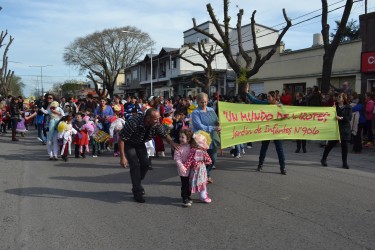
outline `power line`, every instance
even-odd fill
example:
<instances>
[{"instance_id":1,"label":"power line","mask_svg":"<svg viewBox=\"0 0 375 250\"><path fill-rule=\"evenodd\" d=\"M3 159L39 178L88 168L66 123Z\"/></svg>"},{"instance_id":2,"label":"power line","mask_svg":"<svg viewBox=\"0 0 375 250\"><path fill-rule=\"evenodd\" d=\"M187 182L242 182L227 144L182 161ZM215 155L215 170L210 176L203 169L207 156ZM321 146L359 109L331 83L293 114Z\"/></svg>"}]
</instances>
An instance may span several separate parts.
<instances>
[{"instance_id":1,"label":"power line","mask_svg":"<svg viewBox=\"0 0 375 250\"><path fill-rule=\"evenodd\" d=\"M305 19L297 23L292 25L291 27L296 27L297 25L301 25L301 24L312 20L316 18L321 16L323 14L318 14L320 15L316 15L307 19ZM294 20L296 20L316 12L322 10L322 8L320 8L320 9L312 11L308 13L302 15L298 17L293 19ZM257 38L259 38L267 36L275 33L275 31L272 31L260 36L257 36ZM345 4L334 9L328 11L328 13L330 13L337 10L342 8L345 7ZM199 56L199 55L195 53L191 53L191 55L187 55L183 57L188 58L189 58L197 56ZM330 6L332 6L336 4L344 1L345 0L341 0L329 5ZM251 38L247 40L242 41L244 42L242 43L248 42L253 40L253 38ZM285 23L286 22L272 26L271 28L279 26ZM362 1L364 0L357 0L352 3L364 2ZM230 45L233 46L238 45L238 42ZM282 30L282 29L277 30L277 32L283 31ZM264 32L267 30L264 30L258 33ZM214 45L217 43L211 43ZM237 40L233 40L232 42L236 41ZM331 19L333 18L328 18ZM248 32L244 33L245 34Z\"/></svg>"},{"instance_id":2,"label":"power line","mask_svg":"<svg viewBox=\"0 0 375 250\"><path fill-rule=\"evenodd\" d=\"M322 10L322 8L315 10L308 13L302 15L295 18L291 19L293 21L309 15ZM282 23L272 26L269 28L273 29L277 27L286 23L287 22L282 22ZM341 2L345 1L346 0L342 0L338 1L327 6L329 7ZM246 36L244 36L245 35L250 32L250 31L243 33L243 37L243 38L248 37ZM265 30L258 32L258 34L259 34L263 32L265 32ZM248 35L249 36L251 36L251 33ZM232 41L230 42L232 42L236 41L234 40Z\"/></svg>"},{"instance_id":3,"label":"power line","mask_svg":"<svg viewBox=\"0 0 375 250\"><path fill-rule=\"evenodd\" d=\"M318 17L322 16L322 14L320 14L304 20L292 25L291 27L293 27L303 23L309 21ZM268 33L267 33L263 35L257 37L257 39L265 36L270 35L276 33L273 31ZM345 5L338 7L332 10L328 11L328 13L330 13L339 9L345 7ZM253 39L252 37L251 39L243 41L243 43L245 42L252 41ZM354 3L360 2L364 0L356 0L358 1L354 1ZM231 44L231 46L234 46L239 44L237 43L235 44ZM280 29L276 31L279 32L283 30L284 29Z\"/></svg>"}]
</instances>

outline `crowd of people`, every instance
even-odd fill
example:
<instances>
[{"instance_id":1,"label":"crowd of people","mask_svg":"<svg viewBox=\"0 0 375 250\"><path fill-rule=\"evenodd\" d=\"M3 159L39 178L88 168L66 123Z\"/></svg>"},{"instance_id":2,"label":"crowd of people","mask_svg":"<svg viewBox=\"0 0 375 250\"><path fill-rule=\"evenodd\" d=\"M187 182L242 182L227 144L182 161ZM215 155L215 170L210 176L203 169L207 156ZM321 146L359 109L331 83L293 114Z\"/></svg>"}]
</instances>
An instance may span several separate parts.
<instances>
[{"instance_id":1,"label":"crowd of people","mask_svg":"<svg viewBox=\"0 0 375 250\"><path fill-rule=\"evenodd\" d=\"M46 146L48 159L52 161L62 160L67 162L73 145L75 158L98 157L105 151L113 151L114 157L119 157L121 166L130 168L134 200L143 203L145 192L142 183L148 170L152 168L152 159L166 156L163 138L171 147L171 154L176 163L181 182L181 195L184 206L192 206L191 193L199 193L199 200L209 204L211 200L207 193L207 184L213 183L211 172L215 164L220 145L220 126L217 111L217 101L258 104L283 105L308 106L335 106L340 131L343 168L349 169L348 159L349 143L353 144L353 153L361 153L363 147L373 147L374 143L373 133L374 93L358 94L351 90L345 81L341 89L333 89L327 94L321 94L318 87L308 88L305 94L300 92L293 95L287 90L270 92L257 95L248 88L246 98L242 96L222 96L210 98L203 92L195 96L168 98L150 96L146 99L133 96L125 97L115 95L112 99L104 98L96 98L89 94L85 97L77 100L73 96L57 98L52 93L47 93L39 99L26 103L21 96L16 97L10 96L0 102L1 133L12 132L12 141L18 141L17 133L23 137L30 127L34 126L38 133L37 140ZM286 166L282 140L274 140L280 166L280 174L286 175ZM262 171L270 141L266 140L261 142L257 171ZM320 161L323 167L328 165L327 161L330 151L340 141L327 141ZM240 158L245 146L236 144L231 151L233 157ZM296 153L308 151L305 140L296 140ZM246 147L251 148L253 144L249 142Z\"/></svg>"}]
</instances>

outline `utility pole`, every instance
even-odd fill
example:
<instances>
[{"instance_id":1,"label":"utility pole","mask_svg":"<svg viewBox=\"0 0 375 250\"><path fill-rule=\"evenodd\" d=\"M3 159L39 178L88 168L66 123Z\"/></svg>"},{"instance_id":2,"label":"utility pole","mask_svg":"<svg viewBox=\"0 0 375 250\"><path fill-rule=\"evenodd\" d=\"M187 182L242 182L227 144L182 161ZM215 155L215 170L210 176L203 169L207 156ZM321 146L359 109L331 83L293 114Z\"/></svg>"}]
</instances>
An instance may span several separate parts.
<instances>
[{"instance_id":1,"label":"utility pole","mask_svg":"<svg viewBox=\"0 0 375 250\"><path fill-rule=\"evenodd\" d=\"M29 65L29 67L40 67L40 75L41 81L40 79L42 92L41 94L44 95L44 94L43 79L42 81L43 77L43 68L45 67L54 66L52 65Z\"/></svg>"}]
</instances>

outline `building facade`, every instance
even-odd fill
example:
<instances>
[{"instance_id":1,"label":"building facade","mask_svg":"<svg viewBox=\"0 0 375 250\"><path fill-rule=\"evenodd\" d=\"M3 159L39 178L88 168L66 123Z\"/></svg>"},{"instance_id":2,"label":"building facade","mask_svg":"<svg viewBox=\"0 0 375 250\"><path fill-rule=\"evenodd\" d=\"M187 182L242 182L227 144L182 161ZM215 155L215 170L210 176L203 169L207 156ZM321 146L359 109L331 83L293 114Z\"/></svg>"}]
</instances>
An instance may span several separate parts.
<instances>
[{"instance_id":1,"label":"building facade","mask_svg":"<svg viewBox=\"0 0 375 250\"><path fill-rule=\"evenodd\" d=\"M284 44L281 44L277 51L261 68L257 74L250 79L250 88L256 92L256 94L263 93L273 90L279 90L280 92L284 89L288 89L291 93L300 92L305 93L306 89L315 85L320 86L321 81L323 58L324 51L323 46L314 46L305 49L293 51L286 51ZM344 81L348 81L352 89L359 93L361 92L361 81L360 58L362 43L361 39L340 44L336 52L332 68L331 83L335 87L339 88ZM266 54L270 47L261 49L261 54ZM254 57L254 52L250 50L249 54Z\"/></svg>"},{"instance_id":2,"label":"building facade","mask_svg":"<svg viewBox=\"0 0 375 250\"><path fill-rule=\"evenodd\" d=\"M212 47L215 51L219 49L209 38L197 32L193 28L184 32L184 44L179 48L162 48L158 54L149 54L140 62L125 69L124 72L124 79L120 90L124 91L124 95L132 95L140 97L149 96L163 96L166 98L176 95L186 96L191 95L193 96L201 92L201 88L193 81L194 77L202 78L204 74L203 68L198 66L193 65L178 56L184 52L183 56L196 63L206 64L202 57L197 53L189 49L188 45L197 46L198 42L202 43L208 49ZM235 78L231 76L231 71L223 54L218 54L215 59L212 65L217 75L217 79L210 89L210 94L224 94L231 93L235 94L236 89L235 82ZM258 44L260 48L272 44L276 41L278 34L276 30L257 24L256 29L258 33L265 33L269 34L258 39ZM246 25L242 27L243 39L243 45L245 50L250 50L253 45L250 25ZM220 40L218 32L212 22L206 22L197 26L208 32L213 34ZM237 30L230 27L230 35L232 42L237 40ZM234 42L232 50L234 54L238 52L238 45Z\"/></svg>"}]
</instances>

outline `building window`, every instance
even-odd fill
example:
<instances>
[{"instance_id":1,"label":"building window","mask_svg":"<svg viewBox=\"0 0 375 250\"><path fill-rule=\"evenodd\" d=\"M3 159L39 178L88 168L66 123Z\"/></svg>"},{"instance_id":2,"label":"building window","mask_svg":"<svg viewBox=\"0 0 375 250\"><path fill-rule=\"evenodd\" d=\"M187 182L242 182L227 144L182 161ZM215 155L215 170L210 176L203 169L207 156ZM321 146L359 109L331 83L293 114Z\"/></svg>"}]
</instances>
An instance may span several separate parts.
<instances>
[{"instance_id":1,"label":"building window","mask_svg":"<svg viewBox=\"0 0 375 250\"><path fill-rule=\"evenodd\" d=\"M137 70L133 70L132 75L132 79L134 80L138 78L138 71Z\"/></svg>"},{"instance_id":2,"label":"building window","mask_svg":"<svg viewBox=\"0 0 375 250\"><path fill-rule=\"evenodd\" d=\"M171 65L172 69L177 68L177 59L175 58L174 57L171 61Z\"/></svg>"},{"instance_id":3,"label":"building window","mask_svg":"<svg viewBox=\"0 0 375 250\"><path fill-rule=\"evenodd\" d=\"M166 77L166 68L167 62L163 62L165 63L161 63L160 66L160 72L159 77L162 78Z\"/></svg>"},{"instance_id":4,"label":"building window","mask_svg":"<svg viewBox=\"0 0 375 250\"><path fill-rule=\"evenodd\" d=\"M342 83L346 81L349 83L349 87L352 89L355 89L355 85L356 77L354 76L346 76L342 77L331 77L330 80L330 84L336 88L340 88L342 87ZM319 78L318 81L318 85L321 89L321 78Z\"/></svg>"},{"instance_id":5,"label":"building window","mask_svg":"<svg viewBox=\"0 0 375 250\"><path fill-rule=\"evenodd\" d=\"M304 94L305 92L306 94L306 83L286 83L288 84L284 84L284 89L287 89L292 96L294 97L296 93L300 92Z\"/></svg>"}]
</instances>

